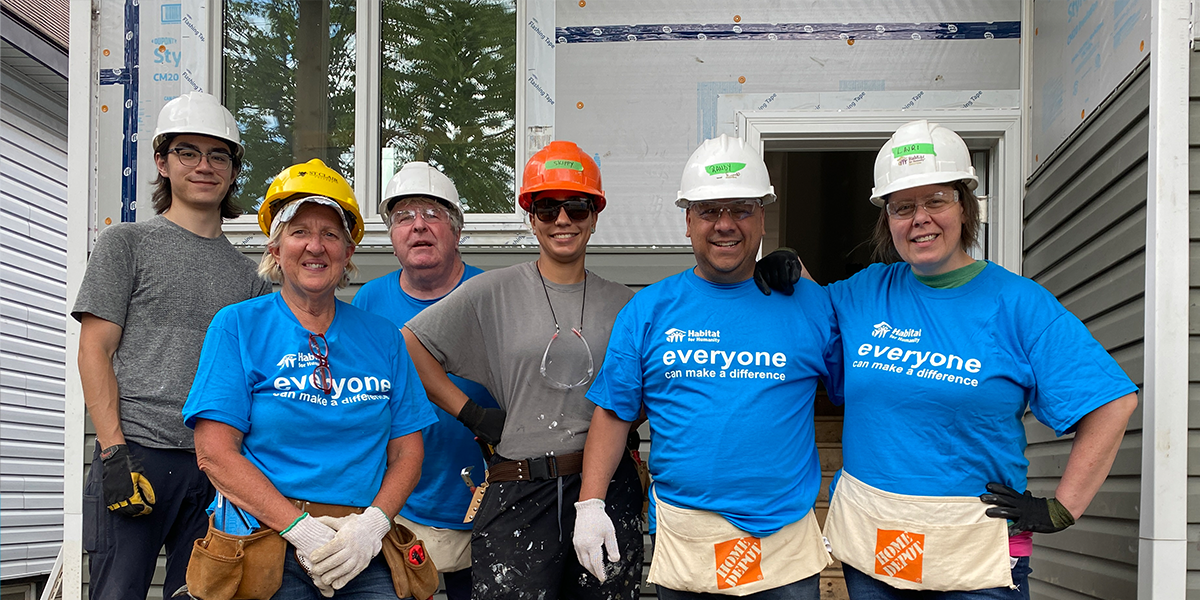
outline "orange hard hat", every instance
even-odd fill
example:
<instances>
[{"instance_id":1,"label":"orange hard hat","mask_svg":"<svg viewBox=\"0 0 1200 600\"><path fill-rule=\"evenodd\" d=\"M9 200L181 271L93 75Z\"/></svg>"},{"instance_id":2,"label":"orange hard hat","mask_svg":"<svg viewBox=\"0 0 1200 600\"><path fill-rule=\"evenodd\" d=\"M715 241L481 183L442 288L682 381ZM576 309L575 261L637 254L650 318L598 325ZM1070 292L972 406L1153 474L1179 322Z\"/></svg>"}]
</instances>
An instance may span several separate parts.
<instances>
[{"instance_id":1,"label":"orange hard hat","mask_svg":"<svg viewBox=\"0 0 1200 600\"><path fill-rule=\"evenodd\" d=\"M602 187L600 169L596 162L573 142L565 141L553 141L532 156L528 161L525 167L518 201L521 208L527 212L531 211L534 193L552 190L562 190L580 192L593 196L596 213L604 209L606 202Z\"/></svg>"}]
</instances>

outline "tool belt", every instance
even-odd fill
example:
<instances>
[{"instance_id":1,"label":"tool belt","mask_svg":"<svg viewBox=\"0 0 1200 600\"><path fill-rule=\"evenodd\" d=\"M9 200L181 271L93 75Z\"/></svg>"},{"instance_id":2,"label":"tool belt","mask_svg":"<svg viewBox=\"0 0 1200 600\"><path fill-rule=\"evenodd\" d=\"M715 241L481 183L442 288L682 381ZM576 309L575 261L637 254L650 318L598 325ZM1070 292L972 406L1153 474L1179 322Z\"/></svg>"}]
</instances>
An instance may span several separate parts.
<instances>
[{"instance_id":1,"label":"tool belt","mask_svg":"<svg viewBox=\"0 0 1200 600\"><path fill-rule=\"evenodd\" d=\"M264 528L243 536L230 534L215 528L214 517L210 515L208 530L204 538L195 540L186 573L187 590L191 597L203 600L233 600L270 599L281 586L284 560L287 543L275 530Z\"/></svg>"},{"instance_id":2,"label":"tool belt","mask_svg":"<svg viewBox=\"0 0 1200 600\"><path fill-rule=\"evenodd\" d=\"M381 551L388 566L396 594L400 598L415 598L419 600L426 600L434 594L438 586L438 571L432 560L428 555L423 542L410 530L392 520L391 528L383 538ZM289 502L312 517L332 517L337 518L363 513L365 508L320 503L288 498Z\"/></svg>"},{"instance_id":3,"label":"tool belt","mask_svg":"<svg viewBox=\"0 0 1200 600\"><path fill-rule=\"evenodd\" d=\"M523 460L504 461L490 466L487 475L487 483L514 481L532 481L545 480L582 473L583 463L583 451L570 454L558 456L552 454Z\"/></svg>"}]
</instances>

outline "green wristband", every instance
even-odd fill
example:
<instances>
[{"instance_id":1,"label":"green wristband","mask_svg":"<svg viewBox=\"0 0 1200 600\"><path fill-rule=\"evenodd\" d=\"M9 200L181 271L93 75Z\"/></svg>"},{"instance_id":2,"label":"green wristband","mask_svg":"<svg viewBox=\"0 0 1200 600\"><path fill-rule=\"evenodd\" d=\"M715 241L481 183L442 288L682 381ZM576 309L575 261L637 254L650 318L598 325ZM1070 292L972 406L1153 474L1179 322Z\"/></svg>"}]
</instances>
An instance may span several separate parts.
<instances>
[{"instance_id":1,"label":"green wristband","mask_svg":"<svg viewBox=\"0 0 1200 600\"><path fill-rule=\"evenodd\" d=\"M1075 520L1073 516L1060 502L1053 498L1048 499L1048 510L1052 524L1056 528L1061 531L1074 524Z\"/></svg>"},{"instance_id":2,"label":"green wristband","mask_svg":"<svg viewBox=\"0 0 1200 600\"><path fill-rule=\"evenodd\" d=\"M280 532L281 537L282 536L291 530L298 523L305 518L309 516L309 513L305 512L298 517L286 528Z\"/></svg>"}]
</instances>

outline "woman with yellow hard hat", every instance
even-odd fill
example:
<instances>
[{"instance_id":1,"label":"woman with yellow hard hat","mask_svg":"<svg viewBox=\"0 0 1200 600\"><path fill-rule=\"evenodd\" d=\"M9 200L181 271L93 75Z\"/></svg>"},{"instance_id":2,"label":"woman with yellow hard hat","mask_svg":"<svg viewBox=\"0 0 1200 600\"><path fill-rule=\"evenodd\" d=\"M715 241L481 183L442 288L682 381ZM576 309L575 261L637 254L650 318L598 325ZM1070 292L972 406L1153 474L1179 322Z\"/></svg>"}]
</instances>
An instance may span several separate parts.
<instances>
[{"instance_id":1,"label":"woman with yellow hard hat","mask_svg":"<svg viewBox=\"0 0 1200 600\"><path fill-rule=\"evenodd\" d=\"M193 386L183 411L186 424L195 429L197 460L220 494L287 540L281 586L274 598L318 598L338 591L360 598L396 598L391 574L379 552L395 516L419 478L423 452L420 429L436 421L397 329L390 322L335 299L335 290L348 285L355 245L363 236L362 217L350 186L342 176L316 159L287 168L274 179L258 214L261 229L269 238L258 272L281 286L280 292L230 306L217 313L208 330Z\"/></svg>"},{"instance_id":2,"label":"woman with yellow hard hat","mask_svg":"<svg viewBox=\"0 0 1200 600\"><path fill-rule=\"evenodd\" d=\"M431 400L459 420L496 451L489 462L488 487L473 522L471 561L474 599L520 598L636 598L640 591L642 558L641 518L642 492L634 464L627 456L613 477L606 509L615 526L622 554L612 557L601 580L581 567L572 545L584 445L595 406L584 397L603 359L615 316L633 295L627 287L604 279L584 269L587 245L606 200L597 163L573 142L554 141L528 159L518 200L539 242L538 260L481 273L409 321L403 333ZM481 408L452 385L446 372L483 384L502 408Z\"/></svg>"}]
</instances>

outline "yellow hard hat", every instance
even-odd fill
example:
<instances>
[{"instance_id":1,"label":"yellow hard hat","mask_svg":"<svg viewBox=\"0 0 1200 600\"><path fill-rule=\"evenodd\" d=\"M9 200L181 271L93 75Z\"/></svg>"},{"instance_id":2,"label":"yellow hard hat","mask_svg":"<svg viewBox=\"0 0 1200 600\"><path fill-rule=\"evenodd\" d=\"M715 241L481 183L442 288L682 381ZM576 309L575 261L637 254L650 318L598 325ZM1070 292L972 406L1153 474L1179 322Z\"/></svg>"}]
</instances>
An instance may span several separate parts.
<instances>
[{"instance_id":1,"label":"yellow hard hat","mask_svg":"<svg viewBox=\"0 0 1200 600\"><path fill-rule=\"evenodd\" d=\"M361 242L364 232L363 218L351 187L343 177L318 159L313 159L305 163L294 165L285 169L274 178L259 209L258 218L260 228L266 236L271 234L271 226L277 213L288 204L288 200L298 194L321 196L335 201L342 210L344 220L355 244Z\"/></svg>"}]
</instances>

